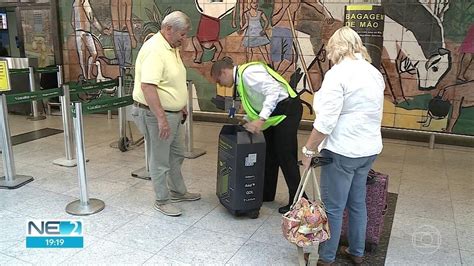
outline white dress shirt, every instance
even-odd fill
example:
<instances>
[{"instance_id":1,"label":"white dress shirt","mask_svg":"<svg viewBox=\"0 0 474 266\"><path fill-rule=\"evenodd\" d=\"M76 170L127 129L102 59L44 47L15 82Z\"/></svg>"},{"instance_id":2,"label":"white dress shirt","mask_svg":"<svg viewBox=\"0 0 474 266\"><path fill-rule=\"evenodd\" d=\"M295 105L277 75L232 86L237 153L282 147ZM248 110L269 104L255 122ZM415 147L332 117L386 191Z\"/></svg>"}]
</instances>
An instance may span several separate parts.
<instances>
[{"instance_id":1,"label":"white dress shirt","mask_svg":"<svg viewBox=\"0 0 474 266\"><path fill-rule=\"evenodd\" d=\"M285 87L268 73L265 67L259 64L255 64L247 67L242 74L246 94L250 104L256 112L259 112L259 117L266 119L268 119L276 107L279 102L289 97L289 95ZM234 81L237 74L237 66L234 69ZM240 84L240 77L237 77L236 84Z\"/></svg>"},{"instance_id":2,"label":"white dress shirt","mask_svg":"<svg viewBox=\"0 0 474 266\"><path fill-rule=\"evenodd\" d=\"M385 84L381 73L369 63L363 59L360 54L356 54L357 60L347 58L335 65L326 73L321 88L314 97L313 106L316 113L316 118L313 125L315 129L324 134L328 135L318 147L319 151L326 149L341 155L352 158L359 158L379 154L382 150L381 124L383 113L383 108Z\"/></svg>"}]
</instances>

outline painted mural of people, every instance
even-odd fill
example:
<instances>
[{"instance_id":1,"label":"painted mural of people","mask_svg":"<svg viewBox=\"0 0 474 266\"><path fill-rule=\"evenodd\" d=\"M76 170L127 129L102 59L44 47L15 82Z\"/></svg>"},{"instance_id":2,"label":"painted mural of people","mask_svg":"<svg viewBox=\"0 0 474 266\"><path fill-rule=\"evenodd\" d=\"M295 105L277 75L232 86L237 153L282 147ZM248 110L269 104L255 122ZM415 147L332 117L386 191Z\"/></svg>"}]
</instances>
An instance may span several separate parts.
<instances>
[{"instance_id":1,"label":"painted mural of people","mask_svg":"<svg viewBox=\"0 0 474 266\"><path fill-rule=\"evenodd\" d=\"M244 23L242 27L239 32L241 33L244 32L243 45L246 49L246 56L247 62L252 61L255 50L258 50L262 55L265 61L269 63L270 61L268 54L267 46L270 42L265 30L268 28L269 22L264 12L260 9L258 4L258 0L249 0L250 9L246 10L243 15ZM264 24L262 27L262 20Z\"/></svg>"},{"instance_id":2,"label":"painted mural of people","mask_svg":"<svg viewBox=\"0 0 474 266\"><path fill-rule=\"evenodd\" d=\"M104 28L94 15L93 10L90 4L89 0L76 0L73 2L72 15L72 25L75 32L75 36L76 48L78 53L80 66L82 71L82 77L85 79L93 79L93 66L96 65L98 54L94 41L94 38L91 31L92 30L92 26L100 32L104 34L110 34L110 30L108 28ZM89 54L87 57L86 49Z\"/></svg>"},{"instance_id":3,"label":"painted mural of people","mask_svg":"<svg viewBox=\"0 0 474 266\"><path fill-rule=\"evenodd\" d=\"M223 17L231 12L235 7L236 0L223 0L219 2L210 2L207 0L195 0L197 10L202 14L198 25L196 34L192 39L193 45L195 49L195 54L194 63L202 63L202 58L204 49L215 49L214 55L211 61L216 61L219 57L222 51L222 45L219 40L220 28L220 22Z\"/></svg>"},{"instance_id":4,"label":"painted mural of people","mask_svg":"<svg viewBox=\"0 0 474 266\"><path fill-rule=\"evenodd\" d=\"M474 23L472 24L471 24L462 44L459 49L459 51L461 54L461 59L459 60L458 71L456 76L457 80L457 83L464 83L470 80L467 76L466 78L466 73L470 67L471 64L473 60L474 46Z\"/></svg>"},{"instance_id":5,"label":"painted mural of people","mask_svg":"<svg viewBox=\"0 0 474 266\"><path fill-rule=\"evenodd\" d=\"M110 0L111 13L113 38L114 38L115 53L118 63L121 67L128 66L132 66L132 49L137 46L137 41L133 31L132 20L132 0Z\"/></svg>"}]
</instances>

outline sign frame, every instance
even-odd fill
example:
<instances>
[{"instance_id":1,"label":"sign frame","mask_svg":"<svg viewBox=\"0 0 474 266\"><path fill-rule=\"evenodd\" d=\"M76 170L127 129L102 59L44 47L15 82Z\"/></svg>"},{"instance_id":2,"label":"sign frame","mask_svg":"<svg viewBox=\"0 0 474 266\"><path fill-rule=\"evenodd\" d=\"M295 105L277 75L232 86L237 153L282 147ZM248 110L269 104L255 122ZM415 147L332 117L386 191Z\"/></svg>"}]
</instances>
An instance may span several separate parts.
<instances>
[{"instance_id":1,"label":"sign frame","mask_svg":"<svg viewBox=\"0 0 474 266\"><path fill-rule=\"evenodd\" d=\"M10 80L9 71L8 61L4 59L0 59L0 93L2 92L6 92L11 91L11 84Z\"/></svg>"}]
</instances>

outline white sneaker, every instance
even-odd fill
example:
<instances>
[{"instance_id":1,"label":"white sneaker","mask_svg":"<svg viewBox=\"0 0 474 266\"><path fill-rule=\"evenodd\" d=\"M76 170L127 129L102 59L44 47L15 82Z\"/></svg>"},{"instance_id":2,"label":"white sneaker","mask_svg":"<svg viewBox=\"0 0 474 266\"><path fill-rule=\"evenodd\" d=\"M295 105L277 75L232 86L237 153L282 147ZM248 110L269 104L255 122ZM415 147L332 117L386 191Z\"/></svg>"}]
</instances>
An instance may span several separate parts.
<instances>
[{"instance_id":1,"label":"white sneaker","mask_svg":"<svg viewBox=\"0 0 474 266\"><path fill-rule=\"evenodd\" d=\"M195 201L200 199L201 198L201 194L197 193L193 193L187 192L184 194L179 194L172 191L170 192L171 198L171 202L191 201Z\"/></svg>"},{"instance_id":2,"label":"white sneaker","mask_svg":"<svg viewBox=\"0 0 474 266\"><path fill-rule=\"evenodd\" d=\"M182 213L182 211L171 203L160 203L156 201L155 200L154 209L166 215L171 216L180 216Z\"/></svg>"}]
</instances>

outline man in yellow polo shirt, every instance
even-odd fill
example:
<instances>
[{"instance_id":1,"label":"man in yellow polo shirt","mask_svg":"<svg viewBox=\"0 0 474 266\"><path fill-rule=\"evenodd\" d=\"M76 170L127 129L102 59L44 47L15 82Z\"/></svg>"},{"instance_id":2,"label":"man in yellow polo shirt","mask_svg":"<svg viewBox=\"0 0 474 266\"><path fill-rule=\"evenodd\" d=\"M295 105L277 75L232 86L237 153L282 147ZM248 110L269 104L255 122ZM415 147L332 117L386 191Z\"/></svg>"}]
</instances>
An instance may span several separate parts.
<instances>
[{"instance_id":1,"label":"man in yellow polo shirt","mask_svg":"<svg viewBox=\"0 0 474 266\"><path fill-rule=\"evenodd\" d=\"M188 96L186 81L186 70L180 56L178 48L186 38L191 26L189 17L181 11L175 11L166 16L162 21L161 30L143 44L138 54L135 67L135 80L133 94L134 104L132 115L137 126L144 135L149 158L150 173L156 197L154 208L166 215L173 216L181 216L181 210L171 203L183 201L192 201L200 199L200 194L187 192L181 171L182 163L184 159L184 147L181 136L181 125L186 117L186 104Z\"/></svg>"}]
</instances>

